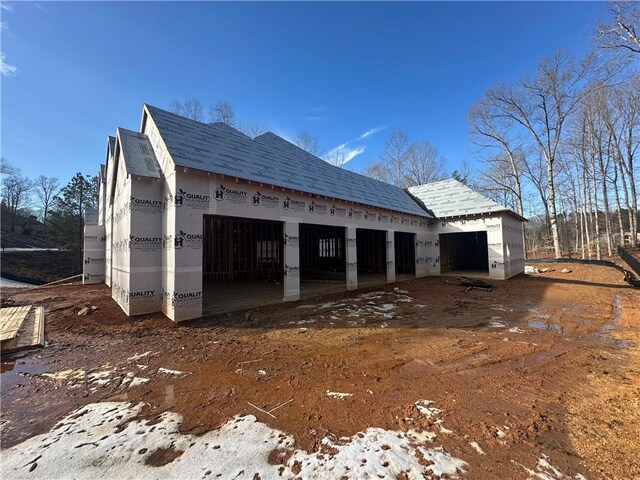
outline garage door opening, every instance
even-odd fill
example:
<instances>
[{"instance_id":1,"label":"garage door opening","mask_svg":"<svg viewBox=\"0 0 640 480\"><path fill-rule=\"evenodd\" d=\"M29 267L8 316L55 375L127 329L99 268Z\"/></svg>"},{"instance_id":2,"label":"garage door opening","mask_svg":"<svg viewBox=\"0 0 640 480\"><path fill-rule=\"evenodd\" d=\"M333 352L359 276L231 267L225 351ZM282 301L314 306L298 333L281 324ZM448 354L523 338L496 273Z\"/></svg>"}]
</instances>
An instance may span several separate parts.
<instances>
[{"instance_id":1,"label":"garage door opening","mask_svg":"<svg viewBox=\"0 0 640 480\"><path fill-rule=\"evenodd\" d=\"M356 229L357 255L358 287L362 287L386 283L386 232L378 230L364 229Z\"/></svg>"},{"instance_id":2,"label":"garage door opening","mask_svg":"<svg viewBox=\"0 0 640 480\"><path fill-rule=\"evenodd\" d=\"M283 226L281 222L206 215L203 220L203 315L223 313L244 308L283 301Z\"/></svg>"},{"instance_id":3,"label":"garage door opening","mask_svg":"<svg viewBox=\"0 0 640 480\"><path fill-rule=\"evenodd\" d=\"M487 232L476 232L441 234L439 235L441 273L454 272L460 274L467 272L476 273L489 273L487 237Z\"/></svg>"},{"instance_id":4,"label":"garage door opening","mask_svg":"<svg viewBox=\"0 0 640 480\"><path fill-rule=\"evenodd\" d=\"M346 290L345 231L343 227L308 224L299 224L300 271L300 292L301 298Z\"/></svg>"},{"instance_id":5,"label":"garage door opening","mask_svg":"<svg viewBox=\"0 0 640 480\"><path fill-rule=\"evenodd\" d=\"M395 256L396 278L415 276L415 234L403 232L395 232L394 237Z\"/></svg>"}]
</instances>

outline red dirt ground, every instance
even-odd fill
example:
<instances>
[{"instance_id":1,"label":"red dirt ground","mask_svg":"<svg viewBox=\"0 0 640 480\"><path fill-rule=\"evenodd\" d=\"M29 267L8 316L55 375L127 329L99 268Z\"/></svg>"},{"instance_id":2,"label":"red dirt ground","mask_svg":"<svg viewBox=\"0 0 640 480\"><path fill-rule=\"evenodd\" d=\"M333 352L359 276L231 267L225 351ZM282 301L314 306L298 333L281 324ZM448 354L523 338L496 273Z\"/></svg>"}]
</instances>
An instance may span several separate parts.
<instances>
[{"instance_id":1,"label":"red dirt ground","mask_svg":"<svg viewBox=\"0 0 640 480\"><path fill-rule=\"evenodd\" d=\"M640 290L629 289L616 269L569 264L550 264L551 272L498 282L493 292L474 290L467 293L450 277L429 277L379 288L334 295L303 302L271 306L209 320L177 325L158 314L128 319L110 298L107 286L58 286L26 291L3 291L17 304L38 304L47 308L47 347L16 359L2 359L2 445L3 449L51 428L62 416L87 403L111 400L145 401L148 419L168 409L184 415L183 431L198 434L216 428L236 414L253 414L272 427L294 434L299 448L316 449L323 437L350 436L371 426L392 429L427 429L438 433L438 444L451 454L468 462L467 479L527 478L523 465L532 468L544 453L550 462L572 478L578 471L590 478L640 479ZM448 433L416 411L415 402L426 398L435 402ZM40 374L82 368L75 381L47 377ZM113 369L111 380L102 385L92 383L88 374ZM131 388L120 385L127 372L151 381ZM247 401L267 410L290 399L294 400L276 412L276 420L249 406ZM83 305L96 305L98 310L86 317L75 314ZM158 372L159 367L191 373L185 377ZM327 390L353 394L341 400L328 397ZM487 454L481 456L468 444L475 440ZM132 355L150 353L133 360ZM565 266L573 272L560 273Z\"/></svg>"}]
</instances>

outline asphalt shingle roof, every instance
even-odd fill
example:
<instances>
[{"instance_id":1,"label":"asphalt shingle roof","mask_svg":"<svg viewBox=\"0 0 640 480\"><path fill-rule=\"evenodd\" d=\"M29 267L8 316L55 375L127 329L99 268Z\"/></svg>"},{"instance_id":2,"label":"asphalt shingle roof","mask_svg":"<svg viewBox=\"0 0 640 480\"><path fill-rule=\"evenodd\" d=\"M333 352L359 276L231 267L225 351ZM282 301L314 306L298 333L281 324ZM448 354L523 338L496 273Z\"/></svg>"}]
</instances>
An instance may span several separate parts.
<instances>
[{"instance_id":1,"label":"asphalt shingle roof","mask_svg":"<svg viewBox=\"0 0 640 480\"><path fill-rule=\"evenodd\" d=\"M520 216L490 199L475 191L466 185L454 179L450 179L437 182L411 187L409 187L408 191L419 200L438 218L456 217L461 216L495 212L508 212L520 218Z\"/></svg>"},{"instance_id":2,"label":"asphalt shingle roof","mask_svg":"<svg viewBox=\"0 0 640 480\"><path fill-rule=\"evenodd\" d=\"M232 176L314 194L358 203L425 217L431 216L403 189L332 165L292 144L271 132L260 135L254 139L222 123L203 124L148 105L146 105L174 162L179 166Z\"/></svg>"},{"instance_id":3,"label":"asphalt shingle roof","mask_svg":"<svg viewBox=\"0 0 640 480\"><path fill-rule=\"evenodd\" d=\"M124 159L126 169L128 174L156 178L161 178L160 168L147 135L118 127L117 131Z\"/></svg>"}]
</instances>

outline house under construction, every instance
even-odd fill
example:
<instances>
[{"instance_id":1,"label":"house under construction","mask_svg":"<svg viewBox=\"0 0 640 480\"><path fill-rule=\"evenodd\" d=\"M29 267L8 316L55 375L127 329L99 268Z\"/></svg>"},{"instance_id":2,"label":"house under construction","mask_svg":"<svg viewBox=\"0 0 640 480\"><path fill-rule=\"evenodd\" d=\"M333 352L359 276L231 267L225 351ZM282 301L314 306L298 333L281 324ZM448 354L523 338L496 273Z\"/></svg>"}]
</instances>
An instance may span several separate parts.
<instances>
[{"instance_id":1,"label":"house under construction","mask_svg":"<svg viewBox=\"0 0 640 480\"><path fill-rule=\"evenodd\" d=\"M455 272L478 273L501 280L523 272L523 218L452 179L403 189L331 165L270 132L252 138L223 123L200 123L145 104L139 133L121 128L107 142L105 164L100 167L99 211L94 219L86 218L84 283L105 283L112 288L112 296L129 316L160 311L176 322L245 307L285 301L415 277Z\"/></svg>"}]
</instances>

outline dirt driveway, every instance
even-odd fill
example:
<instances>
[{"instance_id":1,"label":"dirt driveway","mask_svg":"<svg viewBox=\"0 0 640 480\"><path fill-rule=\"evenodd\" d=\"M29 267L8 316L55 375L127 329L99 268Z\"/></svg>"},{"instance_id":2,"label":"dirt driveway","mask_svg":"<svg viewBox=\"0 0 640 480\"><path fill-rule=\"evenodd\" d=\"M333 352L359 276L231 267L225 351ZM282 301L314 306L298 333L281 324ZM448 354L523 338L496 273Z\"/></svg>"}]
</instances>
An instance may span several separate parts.
<instances>
[{"instance_id":1,"label":"dirt driveway","mask_svg":"<svg viewBox=\"0 0 640 480\"><path fill-rule=\"evenodd\" d=\"M333 455L327 444L336 445L372 427L398 432L427 432L432 445L463 461L456 474L472 479L519 478L640 478L640 291L627 288L619 271L604 267L552 264L554 271L498 283L492 292L473 290L467 293L449 277L430 277L378 288L232 314L217 319L176 325L159 314L128 319L109 297L107 286L62 286L18 293L4 290L18 304L35 304L47 307L47 347L17 359L2 359L2 449L47 431L72 410L94 402L118 401L145 402L138 415L153 424L164 411L183 415L180 432L198 436L218 428L237 415L252 415L270 427L294 436L296 449ZM291 453L274 449L268 460L273 464L285 463ZM95 305L98 309L86 317L75 314L84 305ZM159 464L167 465L182 453L160 455ZM437 458L424 455L419 459L426 465L437 465ZM564 275L560 270L565 266L573 271Z\"/></svg>"}]
</instances>

